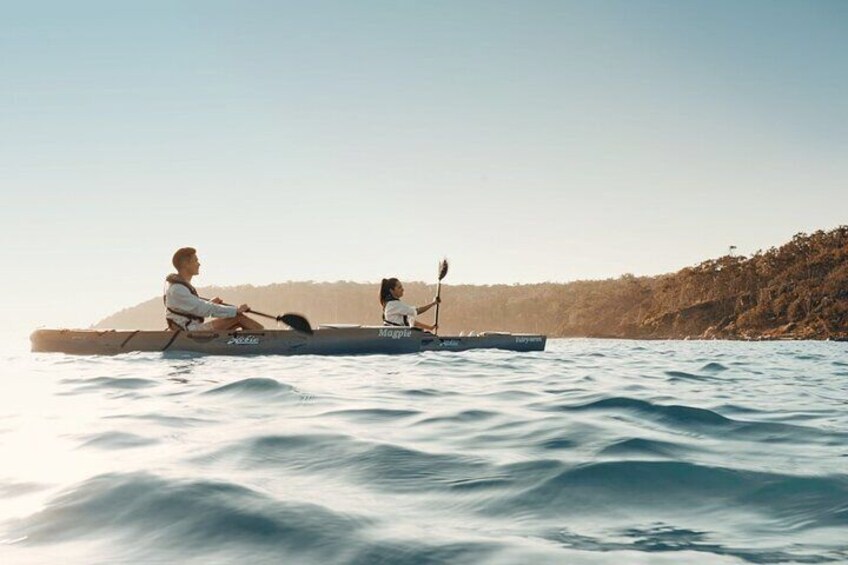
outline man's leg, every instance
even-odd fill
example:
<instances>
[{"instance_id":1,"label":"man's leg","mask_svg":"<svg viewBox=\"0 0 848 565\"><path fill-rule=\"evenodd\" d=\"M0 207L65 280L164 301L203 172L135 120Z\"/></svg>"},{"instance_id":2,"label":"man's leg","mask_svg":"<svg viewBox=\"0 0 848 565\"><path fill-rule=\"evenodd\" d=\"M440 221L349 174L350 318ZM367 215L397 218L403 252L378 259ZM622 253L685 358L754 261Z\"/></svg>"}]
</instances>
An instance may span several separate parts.
<instances>
[{"instance_id":1,"label":"man's leg","mask_svg":"<svg viewBox=\"0 0 848 565\"><path fill-rule=\"evenodd\" d=\"M210 327L208 331L226 331L238 329L239 327L237 320L237 318L218 318L206 323Z\"/></svg>"},{"instance_id":2,"label":"man's leg","mask_svg":"<svg viewBox=\"0 0 848 565\"><path fill-rule=\"evenodd\" d=\"M239 314L233 318L219 318L211 321L211 329L214 331L228 331L232 330L243 329L251 331L264 329L263 325L243 314Z\"/></svg>"},{"instance_id":3,"label":"man's leg","mask_svg":"<svg viewBox=\"0 0 848 565\"><path fill-rule=\"evenodd\" d=\"M241 328L252 331L255 330L260 330L265 329L263 325L257 321L245 315L240 313L236 318Z\"/></svg>"}]
</instances>

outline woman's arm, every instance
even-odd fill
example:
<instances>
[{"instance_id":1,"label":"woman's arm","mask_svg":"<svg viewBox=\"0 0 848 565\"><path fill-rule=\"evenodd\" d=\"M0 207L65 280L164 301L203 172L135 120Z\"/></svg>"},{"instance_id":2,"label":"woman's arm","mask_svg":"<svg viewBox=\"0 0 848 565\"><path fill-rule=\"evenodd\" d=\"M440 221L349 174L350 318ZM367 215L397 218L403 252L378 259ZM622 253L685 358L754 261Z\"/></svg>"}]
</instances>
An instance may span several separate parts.
<instances>
[{"instance_id":1,"label":"woman's arm","mask_svg":"<svg viewBox=\"0 0 848 565\"><path fill-rule=\"evenodd\" d=\"M438 326L434 325L429 325L422 322L416 321L414 323L414 327L424 330L432 332L434 332L437 330Z\"/></svg>"},{"instance_id":2,"label":"woman's arm","mask_svg":"<svg viewBox=\"0 0 848 565\"><path fill-rule=\"evenodd\" d=\"M417 307L416 310L417 314L421 314L427 311L437 304L441 302L441 299L437 297L430 303L426 305Z\"/></svg>"}]
</instances>

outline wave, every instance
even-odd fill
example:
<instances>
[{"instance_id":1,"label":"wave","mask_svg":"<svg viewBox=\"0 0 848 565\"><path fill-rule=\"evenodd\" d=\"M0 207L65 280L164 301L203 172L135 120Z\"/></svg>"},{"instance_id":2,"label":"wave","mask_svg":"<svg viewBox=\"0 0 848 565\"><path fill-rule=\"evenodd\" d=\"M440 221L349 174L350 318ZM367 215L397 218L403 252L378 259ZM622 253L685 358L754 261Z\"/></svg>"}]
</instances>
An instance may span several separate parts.
<instances>
[{"instance_id":1,"label":"wave","mask_svg":"<svg viewBox=\"0 0 848 565\"><path fill-rule=\"evenodd\" d=\"M417 410L386 409L380 408L363 408L359 409L346 409L329 411L316 415L315 417L322 418L334 416L339 416L361 421L376 420L398 420L412 417L422 414Z\"/></svg>"},{"instance_id":2,"label":"wave","mask_svg":"<svg viewBox=\"0 0 848 565\"><path fill-rule=\"evenodd\" d=\"M179 428L193 427L215 423L213 419L188 416L172 416L154 413L148 414L116 414L103 416L103 419L112 420L137 420L155 423L166 427Z\"/></svg>"},{"instance_id":3,"label":"wave","mask_svg":"<svg viewBox=\"0 0 848 565\"><path fill-rule=\"evenodd\" d=\"M318 560L323 556L330 558L344 553L362 528L371 523L368 518L334 512L320 505L278 501L265 494L228 482L168 479L148 473L102 475L85 481L50 501L43 510L13 524L6 536L11 539L23 539L19 544L29 546L78 539L118 538L137 549L151 544L150 551L179 549L189 553L202 551L206 554L235 545L254 549L271 547L281 552L279 557L301 555Z\"/></svg>"},{"instance_id":4,"label":"wave","mask_svg":"<svg viewBox=\"0 0 848 565\"><path fill-rule=\"evenodd\" d=\"M628 397L611 397L581 405L571 406L560 406L552 409L563 411L595 411L614 410L628 412L646 419L671 426L672 428L705 434L723 434L733 431L733 439L754 439L771 442L803 442L828 443L848 439L848 434L824 431L814 428L785 423L759 422L733 419L722 415L712 410L682 405L665 405Z\"/></svg>"},{"instance_id":5,"label":"wave","mask_svg":"<svg viewBox=\"0 0 848 565\"><path fill-rule=\"evenodd\" d=\"M690 426L726 426L733 425L734 421L711 410L680 405L662 405L639 399L627 397L611 397L581 405L569 407L568 410L597 410L620 409L634 412L679 424Z\"/></svg>"},{"instance_id":6,"label":"wave","mask_svg":"<svg viewBox=\"0 0 848 565\"><path fill-rule=\"evenodd\" d=\"M742 561L752 563L826 563L843 560L848 555L841 550L829 551L823 547L819 555L800 552L796 547L764 547L748 548L719 543L714 540L713 532L676 526L662 522L657 522L644 527L638 527L615 529L608 536L598 537L580 534L564 529L548 533L545 538L569 548L595 552L647 552L651 554L650 563L657 562L662 554L672 554L671 558L674 562L685 563L709 563L726 562L724 558L732 559L733 564Z\"/></svg>"},{"instance_id":7,"label":"wave","mask_svg":"<svg viewBox=\"0 0 848 565\"><path fill-rule=\"evenodd\" d=\"M428 389L409 389L401 391L401 394L415 398L424 397L424 398L445 396L445 392L434 389L426 388Z\"/></svg>"},{"instance_id":8,"label":"wave","mask_svg":"<svg viewBox=\"0 0 848 565\"><path fill-rule=\"evenodd\" d=\"M251 469L259 467L303 473L338 473L338 469L344 469L345 477L375 490L407 491L438 490L452 485L459 478L493 476L493 467L483 459L460 454L431 453L388 443L377 443L359 440L340 434L305 434L301 435L271 435L233 443L212 453L195 458L195 462L206 464L220 464L224 462Z\"/></svg>"},{"instance_id":9,"label":"wave","mask_svg":"<svg viewBox=\"0 0 848 565\"><path fill-rule=\"evenodd\" d=\"M65 379L63 382L71 384L78 384L77 391L83 390L102 389L135 390L157 386L158 383L151 379L132 377L97 377L88 379Z\"/></svg>"},{"instance_id":10,"label":"wave","mask_svg":"<svg viewBox=\"0 0 848 565\"><path fill-rule=\"evenodd\" d=\"M317 504L285 502L263 493L230 482L169 479L149 473L103 474L81 483L49 501L43 510L5 525L0 536L22 551L39 549L60 544L79 542L99 544L88 549L102 562L121 560L133 562L237 562L272 563L285 562L308 563L449 563L513 562L536 555L536 562L554 562L562 553L549 545L525 543L523 547L479 536L466 540L456 535L431 535L425 540L383 533L376 538L370 532L387 526L378 517L338 512ZM472 489L480 485L464 484L457 488Z\"/></svg>"},{"instance_id":11,"label":"wave","mask_svg":"<svg viewBox=\"0 0 848 565\"><path fill-rule=\"evenodd\" d=\"M565 437L557 437L549 439L540 442L539 445L544 449L550 450L565 449L570 449L579 445L579 442L573 439Z\"/></svg>"},{"instance_id":12,"label":"wave","mask_svg":"<svg viewBox=\"0 0 848 565\"><path fill-rule=\"evenodd\" d=\"M691 450L675 443L656 440L651 440L643 438L629 438L610 444L599 451L599 455L604 456L625 457L623 456L634 457L660 457L676 459L681 457Z\"/></svg>"},{"instance_id":13,"label":"wave","mask_svg":"<svg viewBox=\"0 0 848 565\"><path fill-rule=\"evenodd\" d=\"M670 378L668 380L673 382L682 380L685 381L706 381L715 380L715 377L682 371L675 370L663 371L663 373Z\"/></svg>"},{"instance_id":14,"label":"wave","mask_svg":"<svg viewBox=\"0 0 848 565\"><path fill-rule=\"evenodd\" d=\"M796 531L810 529L848 526L848 477L841 475L807 477L705 466L677 461L613 461L588 464L563 470L518 493L514 493L493 506L498 510L519 509L545 515L593 514L615 508L641 514L647 509L672 508L681 511L698 507L701 513L721 513L723 508L748 509L763 515L780 529Z\"/></svg>"},{"instance_id":15,"label":"wave","mask_svg":"<svg viewBox=\"0 0 848 565\"><path fill-rule=\"evenodd\" d=\"M243 379L213 388L204 392L207 395L230 395L235 396L274 395L281 394L293 391L294 387L285 383L281 383L274 379L268 378L251 377Z\"/></svg>"},{"instance_id":16,"label":"wave","mask_svg":"<svg viewBox=\"0 0 848 565\"><path fill-rule=\"evenodd\" d=\"M437 416L424 419L416 423L416 425L424 425L442 423L451 424L473 422L488 420L498 416L499 413L485 410L477 410L473 409L461 411L447 416Z\"/></svg>"},{"instance_id":17,"label":"wave","mask_svg":"<svg viewBox=\"0 0 848 565\"><path fill-rule=\"evenodd\" d=\"M8 482L0 482L0 498L7 499L26 495L46 489L48 486L43 484L31 482L23 482L12 481Z\"/></svg>"},{"instance_id":18,"label":"wave","mask_svg":"<svg viewBox=\"0 0 848 565\"><path fill-rule=\"evenodd\" d=\"M115 431L110 431L91 435L83 436L84 441L79 447L92 447L102 449L122 449L140 447L158 443L157 439L143 437L132 433Z\"/></svg>"}]
</instances>

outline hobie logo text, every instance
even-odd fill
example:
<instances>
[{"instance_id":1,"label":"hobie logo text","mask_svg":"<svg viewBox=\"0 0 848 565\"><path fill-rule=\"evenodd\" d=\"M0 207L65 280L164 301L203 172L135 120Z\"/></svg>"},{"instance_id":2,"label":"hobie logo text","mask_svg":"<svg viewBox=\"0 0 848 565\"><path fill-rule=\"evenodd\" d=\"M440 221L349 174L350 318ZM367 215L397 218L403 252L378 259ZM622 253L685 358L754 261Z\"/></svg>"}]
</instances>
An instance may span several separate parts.
<instances>
[{"instance_id":1,"label":"hobie logo text","mask_svg":"<svg viewBox=\"0 0 848 565\"><path fill-rule=\"evenodd\" d=\"M259 337L251 335L244 336L233 336L227 341L227 345L259 345L260 341Z\"/></svg>"}]
</instances>

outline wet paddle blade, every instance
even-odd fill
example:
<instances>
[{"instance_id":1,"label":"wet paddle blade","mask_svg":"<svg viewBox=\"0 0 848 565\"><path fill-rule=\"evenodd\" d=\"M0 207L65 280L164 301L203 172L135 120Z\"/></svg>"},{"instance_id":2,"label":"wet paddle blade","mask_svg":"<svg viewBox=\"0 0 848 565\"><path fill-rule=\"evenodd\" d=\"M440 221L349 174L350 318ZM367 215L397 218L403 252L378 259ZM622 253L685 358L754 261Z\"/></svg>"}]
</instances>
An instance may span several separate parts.
<instances>
[{"instance_id":1,"label":"wet paddle blade","mask_svg":"<svg viewBox=\"0 0 848 565\"><path fill-rule=\"evenodd\" d=\"M277 319L293 329L293 330L310 335L314 333L308 320L302 315L291 313L287 313L278 317Z\"/></svg>"},{"instance_id":2,"label":"wet paddle blade","mask_svg":"<svg viewBox=\"0 0 848 565\"><path fill-rule=\"evenodd\" d=\"M438 280L441 281L447 275L449 266L448 261L445 257L439 264L439 271Z\"/></svg>"}]
</instances>

